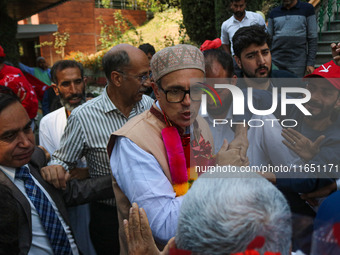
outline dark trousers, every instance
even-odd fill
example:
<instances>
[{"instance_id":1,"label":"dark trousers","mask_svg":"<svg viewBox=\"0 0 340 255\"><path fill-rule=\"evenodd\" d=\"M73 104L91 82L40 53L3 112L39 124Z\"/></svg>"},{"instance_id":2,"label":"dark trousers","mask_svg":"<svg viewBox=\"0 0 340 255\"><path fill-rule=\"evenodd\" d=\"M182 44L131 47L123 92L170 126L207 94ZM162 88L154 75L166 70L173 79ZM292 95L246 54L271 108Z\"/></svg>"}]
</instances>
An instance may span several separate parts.
<instances>
[{"instance_id":1,"label":"dark trousers","mask_svg":"<svg viewBox=\"0 0 340 255\"><path fill-rule=\"evenodd\" d=\"M90 204L90 211L91 215L90 226L90 234L93 245L96 251L97 255L105 255L110 254L119 255L119 236L118 231L119 227L118 222L117 208L100 203L95 202Z\"/></svg>"}]
</instances>

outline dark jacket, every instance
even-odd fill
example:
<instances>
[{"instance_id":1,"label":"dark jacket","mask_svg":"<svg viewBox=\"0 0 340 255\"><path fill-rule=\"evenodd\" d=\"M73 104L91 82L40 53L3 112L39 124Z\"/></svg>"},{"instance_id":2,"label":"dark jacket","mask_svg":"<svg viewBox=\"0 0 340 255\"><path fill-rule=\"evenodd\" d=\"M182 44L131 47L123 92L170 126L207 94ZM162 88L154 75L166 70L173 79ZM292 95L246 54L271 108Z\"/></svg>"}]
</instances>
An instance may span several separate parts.
<instances>
[{"instance_id":1,"label":"dark jacket","mask_svg":"<svg viewBox=\"0 0 340 255\"><path fill-rule=\"evenodd\" d=\"M37 147L36 148L29 163L30 172L34 177L44 188L49 194L55 203L66 224L70 226L66 208L66 205L71 206L101 199L111 198L113 193L111 175L89 179L78 181L80 180L72 180L67 183L67 187L65 191L59 190L42 179L39 171L41 167L46 166L47 162L44 151ZM32 238L32 233L31 210L30 205L27 199L11 180L0 170L0 182L9 187L12 192L13 197L17 200L18 204L19 224L19 231L18 233L20 254L27 254L30 249Z\"/></svg>"}]
</instances>

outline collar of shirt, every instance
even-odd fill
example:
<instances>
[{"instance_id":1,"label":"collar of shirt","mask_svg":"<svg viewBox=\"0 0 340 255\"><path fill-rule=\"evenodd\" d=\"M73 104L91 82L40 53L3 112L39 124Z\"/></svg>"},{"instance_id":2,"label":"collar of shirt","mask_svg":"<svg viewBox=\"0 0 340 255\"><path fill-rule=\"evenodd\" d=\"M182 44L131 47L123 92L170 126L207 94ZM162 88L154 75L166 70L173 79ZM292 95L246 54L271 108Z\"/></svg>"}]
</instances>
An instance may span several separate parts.
<instances>
[{"instance_id":1,"label":"collar of shirt","mask_svg":"<svg viewBox=\"0 0 340 255\"><path fill-rule=\"evenodd\" d=\"M243 22L244 20L249 19L248 15L249 17L248 11L245 11L245 15L243 19L240 21L236 19L234 15L231 17L233 17L233 21L239 23Z\"/></svg>"},{"instance_id":2,"label":"collar of shirt","mask_svg":"<svg viewBox=\"0 0 340 255\"><path fill-rule=\"evenodd\" d=\"M103 108L105 113L108 113L112 111L117 111L121 112L119 110L114 104L109 97L107 93L107 89L108 85L107 85L104 90L102 94L102 102ZM131 112L133 112L133 109L137 108L137 111L142 111L140 110L144 109L143 105L141 102L145 99L145 95L143 95L142 99L138 102L137 103L134 107Z\"/></svg>"},{"instance_id":3,"label":"collar of shirt","mask_svg":"<svg viewBox=\"0 0 340 255\"><path fill-rule=\"evenodd\" d=\"M5 173L10 180L14 182L15 177L15 173L16 169L12 167L9 167L0 165L0 169ZM29 170L29 167L26 163L26 165L23 166L26 166Z\"/></svg>"},{"instance_id":4,"label":"collar of shirt","mask_svg":"<svg viewBox=\"0 0 340 255\"><path fill-rule=\"evenodd\" d=\"M118 110L116 106L114 104L110 99L107 93L107 91L108 85L107 85L104 90L102 94L102 100L104 112L107 113L113 111Z\"/></svg>"}]
</instances>

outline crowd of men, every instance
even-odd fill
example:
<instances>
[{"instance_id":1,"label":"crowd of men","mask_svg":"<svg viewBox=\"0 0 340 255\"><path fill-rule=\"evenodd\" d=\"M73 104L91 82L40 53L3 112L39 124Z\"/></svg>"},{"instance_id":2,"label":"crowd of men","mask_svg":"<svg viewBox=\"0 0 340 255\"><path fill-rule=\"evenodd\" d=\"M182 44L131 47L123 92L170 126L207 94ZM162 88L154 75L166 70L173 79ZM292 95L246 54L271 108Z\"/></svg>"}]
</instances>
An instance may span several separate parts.
<instances>
[{"instance_id":1,"label":"crowd of men","mask_svg":"<svg viewBox=\"0 0 340 255\"><path fill-rule=\"evenodd\" d=\"M206 42L199 50L196 46L182 44L164 48L156 53L149 43L137 48L127 44L120 44L113 47L103 56L102 64L107 82L102 94L88 101L85 96L87 79L81 64L72 60L59 60L49 69L44 58L38 57L36 69L20 64L19 69L5 63L6 54L0 45L0 228L0 254L184 254L247 254L254 250L262 254L322 254L339 254L340 244L339 190L340 140L340 43L332 43L330 47L333 59L314 69L316 33L314 8L297 0L287 0L271 12L267 29L261 14L246 11L246 0L233 0L230 5L234 15L222 25L222 39ZM39 125L39 145L34 142L33 125L38 109L38 98L49 106L49 113L42 118ZM40 98L36 89L25 77L24 73L28 73L50 86ZM292 27L291 21L296 27L296 39L292 40L285 25ZM288 15L294 16L287 23L281 19ZM284 118L297 125L285 125ZM300 16L307 20L300 26ZM248 96L253 99L240 101Z\"/></svg>"}]
</instances>

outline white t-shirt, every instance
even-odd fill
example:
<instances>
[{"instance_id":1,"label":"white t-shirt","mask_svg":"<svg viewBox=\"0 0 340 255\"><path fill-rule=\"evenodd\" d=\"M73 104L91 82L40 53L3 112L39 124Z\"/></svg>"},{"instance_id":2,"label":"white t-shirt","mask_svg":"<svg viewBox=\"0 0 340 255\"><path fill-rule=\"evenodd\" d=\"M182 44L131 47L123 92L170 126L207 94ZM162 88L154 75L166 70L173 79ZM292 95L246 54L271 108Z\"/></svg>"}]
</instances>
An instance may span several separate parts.
<instances>
[{"instance_id":1,"label":"white t-shirt","mask_svg":"<svg viewBox=\"0 0 340 255\"><path fill-rule=\"evenodd\" d=\"M240 21L236 20L233 14L233 16L232 16L222 24L221 29L221 38L222 44L231 45L231 49L232 57L234 54L232 40L233 37L236 32L239 28L253 25L257 24L266 26L265 22L263 18L260 14L249 11L246 11L245 17Z\"/></svg>"}]
</instances>

